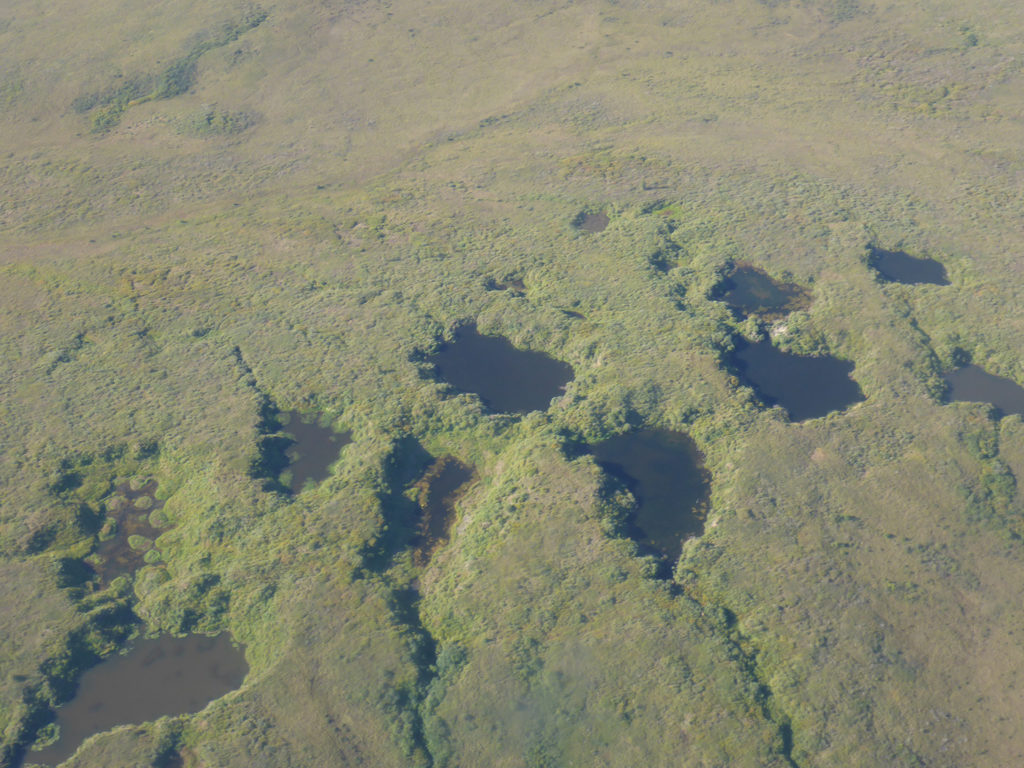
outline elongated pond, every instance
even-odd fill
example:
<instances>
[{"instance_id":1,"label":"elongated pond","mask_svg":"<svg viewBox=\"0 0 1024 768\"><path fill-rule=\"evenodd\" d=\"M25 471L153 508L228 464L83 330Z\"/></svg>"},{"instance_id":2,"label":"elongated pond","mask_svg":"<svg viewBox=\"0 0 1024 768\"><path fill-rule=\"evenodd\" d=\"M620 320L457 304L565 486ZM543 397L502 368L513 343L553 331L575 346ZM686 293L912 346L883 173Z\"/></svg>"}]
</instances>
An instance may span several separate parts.
<instances>
[{"instance_id":1,"label":"elongated pond","mask_svg":"<svg viewBox=\"0 0 1024 768\"><path fill-rule=\"evenodd\" d=\"M321 426L315 419L303 416L294 410L281 413L282 430L292 441L286 451L290 476L289 486L294 493L301 492L307 482L317 483L327 478L330 466L339 458L341 449L351 442L351 432L338 433L328 426Z\"/></svg>"},{"instance_id":2,"label":"elongated pond","mask_svg":"<svg viewBox=\"0 0 1024 768\"><path fill-rule=\"evenodd\" d=\"M1010 414L1024 415L1024 388L1010 379L993 375L974 365L968 365L944 376L949 388L949 400L960 401L990 403L1003 415Z\"/></svg>"},{"instance_id":3,"label":"elongated pond","mask_svg":"<svg viewBox=\"0 0 1024 768\"><path fill-rule=\"evenodd\" d=\"M791 421L800 421L823 416L830 412L844 409L865 399L859 385L850 377L854 367L853 363L828 356L814 357L796 355L782 351L767 341L738 345L733 360L741 376L755 391L760 399L767 405L779 405L786 410Z\"/></svg>"},{"instance_id":4,"label":"elongated pond","mask_svg":"<svg viewBox=\"0 0 1024 768\"><path fill-rule=\"evenodd\" d=\"M931 284L943 286L950 285L945 268L941 263L933 259L913 257L901 251L890 251L873 247L871 251L870 264L886 281L907 284Z\"/></svg>"},{"instance_id":5,"label":"elongated pond","mask_svg":"<svg viewBox=\"0 0 1024 768\"><path fill-rule=\"evenodd\" d=\"M525 414L531 411L548 409L551 399L562 393L566 384L575 376L570 365L540 352L518 349L503 337L480 335L474 325L458 329L454 341L445 345L427 360L435 366L438 377L459 391L476 394L490 411Z\"/></svg>"},{"instance_id":6,"label":"elongated pond","mask_svg":"<svg viewBox=\"0 0 1024 768\"><path fill-rule=\"evenodd\" d=\"M795 283L777 282L764 272L751 265L739 265L723 282L716 291L716 295L742 316L758 315L766 319L775 319L780 318L793 311L806 308L810 303L810 296L807 290Z\"/></svg>"},{"instance_id":7,"label":"elongated pond","mask_svg":"<svg viewBox=\"0 0 1024 768\"><path fill-rule=\"evenodd\" d=\"M467 485L474 477L473 468L450 456L446 456L434 462L416 484L421 517L413 544L416 565L425 565L435 550L448 540L455 513L455 505Z\"/></svg>"},{"instance_id":8,"label":"elongated pond","mask_svg":"<svg viewBox=\"0 0 1024 768\"><path fill-rule=\"evenodd\" d=\"M592 446L594 457L601 468L624 483L637 501L635 516L629 522L631 536L646 550L663 555L674 561L680 556L683 540L702 534L710 492L709 476L703 465L703 458L690 438L683 433L660 429L643 429L615 436Z\"/></svg>"},{"instance_id":9,"label":"elongated pond","mask_svg":"<svg viewBox=\"0 0 1024 768\"><path fill-rule=\"evenodd\" d=\"M226 634L213 638L195 635L182 638L167 636L137 642L127 654L113 657L86 671L79 682L77 694L71 701L57 710L58 740L41 750L27 753L26 762L56 765L71 756L88 737L119 725L144 723L161 717L199 712L210 702L239 687L248 671L242 651L233 645Z\"/></svg>"}]
</instances>

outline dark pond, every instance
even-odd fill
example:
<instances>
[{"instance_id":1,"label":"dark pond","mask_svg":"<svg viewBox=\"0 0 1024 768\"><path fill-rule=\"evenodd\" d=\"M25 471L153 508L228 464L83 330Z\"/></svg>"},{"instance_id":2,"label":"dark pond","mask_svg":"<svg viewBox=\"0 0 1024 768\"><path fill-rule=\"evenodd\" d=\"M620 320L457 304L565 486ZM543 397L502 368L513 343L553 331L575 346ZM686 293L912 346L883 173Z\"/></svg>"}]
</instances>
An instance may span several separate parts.
<instances>
[{"instance_id":1,"label":"dark pond","mask_svg":"<svg viewBox=\"0 0 1024 768\"><path fill-rule=\"evenodd\" d=\"M832 411L840 410L865 399L859 386L850 376L854 368L853 363L827 356L819 357L806 357L783 352L767 341L737 347L734 359L741 376L753 387L762 401L769 405L779 404L787 411L792 422L823 416Z\"/></svg>"},{"instance_id":2,"label":"dark pond","mask_svg":"<svg viewBox=\"0 0 1024 768\"><path fill-rule=\"evenodd\" d=\"M767 319L778 319L793 311L806 308L810 303L810 296L806 289L794 283L781 283L774 280L764 272L750 265L739 265L717 289L716 294L731 307L743 315L759 315Z\"/></svg>"},{"instance_id":3,"label":"dark pond","mask_svg":"<svg viewBox=\"0 0 1024 768\"><path fill-rule=\"evenodd\" d=\"M588 232L595 233L602 232L608 225L610 220L608 216L605 212L589 213L584 212L578 215L573 223L579 229Z\"/></svg>"},{"instance_id":4,"label":"dark pond","mask_svg":"<svg viewBox=\"0 0 1024 768\"><path fill-rule=\"evenodd\" d=\"M547 409L551 399L562 392L566 383L572 380L574 372L570 365L539 352L518 349L503 337L486 336L479 334L474 325L458 329L454 341L444 346L427 360L436 367L438 376L457 390L477 394L488 409L497 412L526 414L531 411Z\"/></svg>"},{"instance_id":5,"label":"dark pond","mask_svg":"<svg viewBox=\"0 0 1024 768\"><path fill-rule=\"evenodd\" d=\"M1017 414L1024 415L1024 388L1008 378L1001 377L988 373L978 366L968 365L944 376L950 388L949 397L950 401L961 401L990 403L1002 414Z\"/></svg>"},{"instance_id":6,"label":"dark pond","mask_svg":"<svg viewBox=\"0 0 1024 768\"><path fill-rule=\"evenodd\" d=\"M624 482L639 504L634 519L630 521L632 529L631 536L646 549L666 556L674 561L679 557L684 539L702 535L710 491L709 476L703 466L703 458L690 438L685 434L668 430L647 429L620 434L591 447L597 462L603 469Z\"/></svg>"},{"instance_id":7,"label":"dark pond","mask_svg":"<svg viewBox=\"0 0 1024 768\"><path fill-rule=\"evenodd\" d=\"M293 440L285 452L289 462L288 470L291 476L289 486L294 493L301 492L307 481L320 482L329 476L329 467L339 458L341 449L351 442L351 432L338 433L327 427L320 426L314 419L304 419L297 411L281 412L282 431Z\"/></svg>"},{"instance_id":8,"label":"dark pond","mask_svg":"<svg viewBox=\"0 0 1024 768\"><path fill-rule=\"evenodd\" d=\"M157 481L151 480L134 490L128 482L118 485L114 496L106 502L108 516L114 520L116 526L112 537L99 542L93 551L97 557L92 567L105 585L120 575L129 574L143 565L145 554L162 531L152 524L151 513L164 507L164 501L156 499Z\"/></svg>"},{"instance_id":9,"label":"dark pond","mask_svg":"<svg viewBox=\"0 0 1024 768\"><path fill-rule=\"evenodd\" d=\"M71 701L57 710L57 723L60 729L59 741L39 751L27 753L27 762L55 765L69 758L87 737L119 725L144 723L161 717L200 712L209 702L239 687L248 670L242 651L234 646L226 634L213 638L195 635L182 638L166 636L148 640L139 640L126 655L113 657L86 671L79 682L77 694Z\"/></svg>"},{"instance_id":10,"label":"dark pond","mask_svg":"<svg viewBox=\"0 0 1024 768\"><path fill-rule=\"evenodd\" d=\"M450 528L454 518L455 504L462 493L466 484L474 477L473 468L447 455L431 465L416 485L421 516L416 536L413 543L415 563L424 566L436 548L448 540Z\"/></svg>"},{"instance_id":11,"label":"dark pond","mask_svg":"<svg viewBox=\"0 0 1024 768\"><path fill-rule=\"evenodd\" d=\"M928 258L916 258L900 251L890 251L876 248L872 248L870 262L871 266L887 281L905 284L922 284L949 285L945 267L938 261Z\"/></svg>"}]
</instances>

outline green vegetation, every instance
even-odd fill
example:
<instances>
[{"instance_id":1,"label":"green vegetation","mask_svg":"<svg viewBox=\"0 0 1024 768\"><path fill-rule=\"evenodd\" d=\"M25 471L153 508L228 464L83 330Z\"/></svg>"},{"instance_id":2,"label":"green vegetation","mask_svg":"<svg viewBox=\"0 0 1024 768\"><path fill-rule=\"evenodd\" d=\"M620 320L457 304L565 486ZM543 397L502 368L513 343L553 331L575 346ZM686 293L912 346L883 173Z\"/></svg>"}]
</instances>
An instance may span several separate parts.
<instances>
[{"instance_id":1,"label":"green vegetation","mask_svg":"<svg viewBox=\"0 0 1024 768\"><path fill-rule=\"evenodd\" d=\"M44 17L26 0L12 0L0 17L0 523L0 766L48 734L48 710L70 695L76 675L137 632L232 632L252 667L244 686L200 712L93 737L67 766L456 766L992 766L1020 765L1022 525L1023 422L1015 415L996 421L984 404L941 403L942 372L960 359L1023 383L1019 261L1022 7L1005 0L962 7L856 1L523 5L502 3L276 4L254 13L231 3L96 3L87 14L60 2ZM639 426L687 431L705 457L712 484L705 536L687 543L670 580L621 533L633 499L578 447ZM472 395L450 395L423 361L458 323L571 363L577 376L546 413L489 415ZM865 402L798 425L765 408L721 364L738 339L769 336L783 349L851 359ZM118 482L156 478L161 529L139 568L103 589L82 564L110 531L107 509ZM271 408L313 414L354 436L330 477L298 494L281 493ZM427 457L450 455L475 468L446 543L425 563L415 557L409 513ZM737 319L712 293L735 263L808 287L812 303L776 323ZM933 257L946 265L950 286L883 284L866 264L871 246ZM573 226L582 211L609 215L603 232Z\"/></svg>"}]
</instances>

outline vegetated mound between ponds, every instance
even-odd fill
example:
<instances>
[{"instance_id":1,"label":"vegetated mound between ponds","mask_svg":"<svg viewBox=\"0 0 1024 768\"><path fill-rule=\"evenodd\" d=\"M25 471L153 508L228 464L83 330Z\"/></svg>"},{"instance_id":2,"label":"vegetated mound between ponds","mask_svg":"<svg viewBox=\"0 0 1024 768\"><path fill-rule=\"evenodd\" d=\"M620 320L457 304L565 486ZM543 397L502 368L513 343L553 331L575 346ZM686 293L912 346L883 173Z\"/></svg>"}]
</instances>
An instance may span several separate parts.
<instances>
[{"instance_id":1,"label":"vegetated mound between ponds","mask_svg":"<svg viewBox=\"0 0 1024 768\"><path fill-rule=\"evenodd\" d=\"M726 278L715 291L715 298L724 302L743 316L758 315L766 319L772 320L781 318L793 311L810 306L810 296L807 290L798 284L777 282L764 272L754 266L744 264L736 267Z\"/></svg>"},{"instance_id":2,"label":"vegetated mound between ponds","mask_svg":"<svg viewBox=\"0 0 1024 768\"><path fill-rule=\"evenodd\" d=\"M480 335L474 324L458 329L453 340L427 359L435 366L438 377L459 391L476 394L490 411L523 414L536 410L546 410L552 398L563 392L566 384L574 378L574 370L570 365L540 352L518 349L503 337Z\"/></svg>"},{"instance_id":3,"label":"vegetated mound between ponds","mask_svg":"<svg viewBox=\"0 0 1024 768\"><path fill-rule=\"evenodd\" d=\"M290 438L291 442L285 452L289 463L286 471L290 474L289 488L295 493L301 492L308 480L317 484L328 477L330 466L339 459L341 449L352 441L351 432L338 433L328 426L322 426L313 419L305 418L296 411L287 411L280 414L283 433Z\"/></svg>"},{"instance_id":4,"label":"vegetated mound between ponds","mask_svg":"<svg viewBox=\"0 0 1024 768\"><path fill-rule=\"evenodd\" d=\"M81 677L75 697L57 710L58 740L50 745L26 755L26 762L56 765L70 757L88 737L119 725L144 723L163 717L199 712L210 702L239 687L249 670L242 651L234 646L225 634L215 637L193 635L182 638L167 636L137 641L127 654L111 657L85 672Z\"/></svg>"},{"instance_id":5,"label":"vegetated mound between ponds","mask_svg":"<svg viewBox=\"0 0 1024 768\"><path fill-rule=\"evenodd\" d=\"M108 516L112 518L115 526L109 538L102 538L94 549L92 568L104 585L108 585L119 576L132 573L145 563L145 555L162 531L154 523L154 512L164 507L164 501L156 499L157 480L151 480L134 490L129 481L116 485L115 494L107 503Z\"/></svg>"},{"instance_id":6,"label":"vegetated mound between ponds","mask_svg":"<svg viewBox=\"0 0 1024 768\"><path fill-rule=\"evenodd\" d=\"M823 416L830 412L844 409L865 399L859 385L850 376L855 364L829 356L807 357L784 352L767 341L744 343L735 350L733 360L741 376L755 391L760 399L768 405L778 404L785 409L791 421L800 421Z\"/></svg>"},{"instance_id":7,"label":"vegetated mound between ponds","mask_svg":"<svg viewBox=\"0 0 1024 768\"><path fill-rule=\"evenodd\" d=\"M598 233L604 231L610 222L609 216L603 211L598 212L581 212L573 221L573 225L580 230L591 233Z\"/></svg>"},{"instance_id":8,"label":"vegetated mound between ponds","mask_svg":"<svg viewBox=\"0 0 1024 768\"><path fill-rule=\"evenodd\" d=\"M591 446L594 457L601 468L624 483L637 501L636 512L628 522L628 534L648 552L662 555L674 562L681 554L683 540L703 534L710 494L710 477L703 465L703 457L687 434L663 429L643 429L618 435Z\"/></svg>"},{"instance_id":9,"label":"vegetated mound between ponds","mask_svg":"<svg viewBox=\"0 0 1024 768\"><path fill-rule=\"evenodd\" d=\"M905 252L871 248L870 264L886 281L904 284L931 284L945 286L950 284L944 266L934 259L913 257Z\"/></svg>"},{"instance_id":10,"label":"vegetated mound between ponds","mask_svg":"<svg viewBox=\"0 0 1024 768\"><path fill-rule=\"evenodd\" d=\"M451 526L454 521L456 503L464 491L466 486L475 476L473 468L450 456L445 456L434 462L414 486L417 490L421 515L416 535L413 541L415 565L422 567L428 563L433 552L449 540Z\"/></svg>"},{"instance_id":11,"label":"vegetated mound between ponds","mask_svg":"<svg viewBox=\"0 0 1024 768\"><path fill-rule=\"evenodd\" d=\"M943 376L949 387L949 401L979 402L992 404L1002 415L1017 414L1024 416L1024 388L1010 379L991 374L976 365L968 365Z\"/></svg>"}]
</instances>

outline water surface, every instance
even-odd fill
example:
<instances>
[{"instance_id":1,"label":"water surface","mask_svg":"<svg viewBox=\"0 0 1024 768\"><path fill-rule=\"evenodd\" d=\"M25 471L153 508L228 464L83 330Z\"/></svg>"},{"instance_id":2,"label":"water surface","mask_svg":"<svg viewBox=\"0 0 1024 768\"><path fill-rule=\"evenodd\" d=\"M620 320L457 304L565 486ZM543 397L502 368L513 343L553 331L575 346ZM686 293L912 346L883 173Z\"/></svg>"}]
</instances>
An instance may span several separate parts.
<instances>
[{"instance_id":1,"label":"water surface","mask_svg":"<svg viewBox=\"0 0 1024 768\"><path fill-rule=\"evenodd\" d=\"M169 636L137 641L126 655L112 657L82 674L75 697L56 711L61 736L54 744L26 755L26 762L55 765L69 758L89 736L126 724L141 724L161 717L199 712L211 701L239 687L248 670L242 651L233 646L227 634L212 638L193 634L182 639Z\"/></svg>"},{"instance_id":2,"label":"water surface","mask_svg":"<svg viewBox=\"0 0 1024 768\"><path fill-rule=\"evenodd\" d=\"M352 441L350 432L338 433L329 427L320 426L313 418L304 417L294 410L281 413L282 431L293 440L285 452L289 462L288 469L291 475L290 488L295 493L301 492L307 481L316 483L328 478L329 468L339 458L341 449Z\"/></svg>"},{"instance_id":3,"label":"water surface","mask_svg":"<svg viewBox=\"0 0 1024 768\"><path fill-rule=\"evenodd\" d=\"M116 487L114 496L106 502L108 516L114 519L116 526L113 537L99 542L94 549L94 554L98 556L92 567L104 585L109 585L116 577L132 573L144 564L145 553L162 531L152 524L150 513L163 507L165 501L157 499L155 495L158 485L156 480L150 480L138 489L133 489L128 481ZM128 540L134 536L143 537L146 543L133 549Z\"/></svg>"},{"instance_id":4,"label":"water surface","mask_svg":"<svg viewBox=\"0 0 1024 768\"><path fill-rule=\"evenodd\" d=\"M916 258L900 251L891 251L873 248L871 252L870 264L887 281L905 284L921 284L950 285L944 266L938 261L928 258Z\"/></svg>"},{"instance_id":5,"label":"water surface","mask_svg":"<svg viewBox=\"0 0 1024 768\"><path fill-rule=\"evenodd\" d=\"M729 275L719 289L721 299L744 316L751 315L759 315L767 319L778 319L793 311L806 308L810 303L810 296L806 289L797 284L777 282L764 272L750 265L740 265Z\"/></svg>"},{"instance_id":6,"label":"water surface","mask_svg":"<svg viewBox=\"0 0 1024 768\"><path fill-rule=\"evenodd\" d=\"M1015 414L1024 415L1024 388L1010 379L993 375L974 365L969 365L947 374L944 378L949 386L949 400L956 401L979 402L992 404L1001 414Z\"/></svg>"},{"instance_id":7,"label":"water surface","mask_svg":"<svg viewBox=\"0 0 1024 768\"><path fill-rule=\"evenodd\" d=\"M683 433L659 429L643 429L615 436L592 446L593 453L599 466L625 483L637 501L637 509L631 524L631 535L643 548L666 556L674 561L680 555L683 540L702 534L710 492L709 476L703 465L703 458L690 438Z\"/></svg>"},{"instance_id":8,"label":"water surface","mask_svg":"<svg viewBox=\"0 0 1024 768\"><path fill-rule=\"evenodd\" d=\"M830 412L843 409L865 399L860 387L850 376L854 368L853 363L828 356L816 357L800 356L782 351L766 341L755 343L746 343L735 351L734 360L742 378L754 388L760 399L768 405L778 404L787 411L792 421L800 421L823 416Z\"/></svg>"},{"instance_id":9,"label":"water surface","mask_svg":"<svg viewBox=\"0 0 1024 768\"><path fill-rule=\"evenodd\" d=\"M416 484L421 515L417 533L413 543L416 565L424 565L436 549L447 541L455 512L455 504L474 475L472 468L449 455L434 462Z\"/></svg>"},{"instance_id":10,"label":"water surface","mask_svg":"<svg viewBox=\"0 0 1024 768\"><path fill-rule=\"evenodd\" d=\"M602 232L608 225L610 220L607 214L604 211L595 213L582 213L574 220L574 225L581 230L592 233Z\"/></svg>"},{"instance_id":11,"label":"water surface","mask_svg":"<svg viewBox=\"0 0 1024 768\"><path fill-rule=\"evenodd\" d=\"M454 341L445 345L428 359L436 368L438 376L459 391L477 394L489 411L524 414L536 410L546 410L552 399L562 393L566 384L575 376L570 365L539 352L518 349L503 337L480 335L474 325L458 329Z\"/></svg>"}]
</instances>

